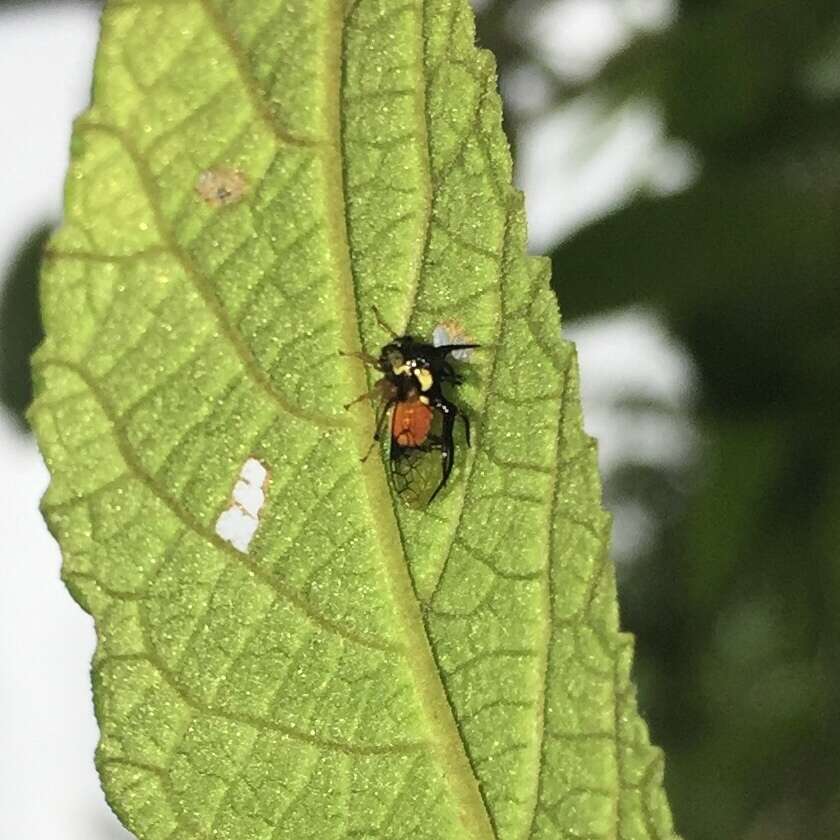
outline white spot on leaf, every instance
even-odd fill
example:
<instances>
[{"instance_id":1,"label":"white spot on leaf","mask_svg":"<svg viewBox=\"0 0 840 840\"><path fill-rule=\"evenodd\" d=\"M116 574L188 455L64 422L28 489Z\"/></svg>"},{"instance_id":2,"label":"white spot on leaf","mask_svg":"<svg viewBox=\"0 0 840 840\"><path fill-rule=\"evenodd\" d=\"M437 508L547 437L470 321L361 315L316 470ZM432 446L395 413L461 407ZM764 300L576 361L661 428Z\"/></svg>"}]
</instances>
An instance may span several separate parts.
<instances>
[{"instance_id":1,"label":"white spot on leaf","mask_svg":"<svg viewBox=\"0 0 840 840\"><path fill-rule=\"evenodd\" d=\"M233 488L231 504L218 518L215 528L216 534L242 553L247 553L249 545L259 526L259 514L265 502L265 486L268 474L266 469L256 458L249 458L242 467L238 480Z\"/></svg>"},{"instance_id":2,"label":"white spot on leaf","mask_svg":"<svg viewBox=\"0 0 840 840\"><path fill-rule=\"evenodd\" d=\"M433 331L433 345L437 347L450 344L455 345L472 343L472 339L467 336L463 327L457 322L453 320L447 320L437 325ZM463 350L456 350L451 353L452 357L459 361L467 361L472 354L473 350L468 348Z\"/></svg>"}]
</instances>

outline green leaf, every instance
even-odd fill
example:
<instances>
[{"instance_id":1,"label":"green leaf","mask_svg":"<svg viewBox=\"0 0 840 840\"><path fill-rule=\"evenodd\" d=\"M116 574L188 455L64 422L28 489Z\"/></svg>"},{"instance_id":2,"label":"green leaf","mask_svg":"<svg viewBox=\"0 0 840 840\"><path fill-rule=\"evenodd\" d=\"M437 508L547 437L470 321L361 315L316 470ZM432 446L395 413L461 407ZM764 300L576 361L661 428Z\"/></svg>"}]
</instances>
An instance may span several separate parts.
<instances>
[{"instance_id":1,"label":"green leaf","mask_svg":"<svg viewBox=\"0 0 840 840\"><path fill-rule=\"evenodd\" d=\"M64 553L63 575L78 601L96 617L99 640L92 673L102 736L96 759L110 803L139 838L457 838L674 837L661 785L662 756L648 744L629 680L631 641L620 633L593 443L582 433L574 352L562 341L545 262L524 257L525 225L502 133L493 59L475 48L472 15L464 0L312 2L270 0L146 1L107 5L92 106L75 129L64 226L52 241L44 282L45 343L36 355L38 397L31 415L53 476L43 507ZM377 350L386 338L371 310L375 304L394 325L425 336L443 319L455 318L480 342L460 397L475 422L474 447L459 441L459 464L446 492L424 512L392 500L382 460L362 461L374 427L371 407L341 408L368 385L362 365L336 351ZM221 539L216 523L233 504L231 493L258 512L259 526L246 549Z\"/></svg>"}]
</instances>

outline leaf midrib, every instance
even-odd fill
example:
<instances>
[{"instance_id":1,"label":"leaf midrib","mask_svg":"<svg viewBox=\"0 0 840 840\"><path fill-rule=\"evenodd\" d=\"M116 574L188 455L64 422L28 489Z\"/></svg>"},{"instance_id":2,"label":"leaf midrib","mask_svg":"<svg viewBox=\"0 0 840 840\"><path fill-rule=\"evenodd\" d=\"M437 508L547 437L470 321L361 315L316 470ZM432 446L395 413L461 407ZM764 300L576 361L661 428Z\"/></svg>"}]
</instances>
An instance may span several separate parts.
<instances>
[{"instance_id":1,"label":"leaf midrib","mask_svg":"<svg viewBox=\"0 0 840 840\"><path fill-rule=\"evenodd\" d=\"M400 620L405 641L407 666L413 678L419 701L436 744L437 759L445 771L463 826L475 840L496 840L496 836L434 658L410 575L405 547L402 541L384 469L379 459L370 459L360 467L393 601ZM344 0L331 0L332 40L329 73L328 106L329 136L337 141L325 153L327 168L332 171L327 183L336 185L335 194L326 203L340 277L339 292L343 296L340 323L346 345L360 350L362 346L359 324L359 304L348 233L348 211L345 190L345 167L346 151L342 101L346 66ZM375 423L372 407L364 405L365 423L356 424L353 431L360 459L369 447L369 430ZM349 367L349 374L361 393L366 388L361 366Z\"/></svg>"}]
</instances>

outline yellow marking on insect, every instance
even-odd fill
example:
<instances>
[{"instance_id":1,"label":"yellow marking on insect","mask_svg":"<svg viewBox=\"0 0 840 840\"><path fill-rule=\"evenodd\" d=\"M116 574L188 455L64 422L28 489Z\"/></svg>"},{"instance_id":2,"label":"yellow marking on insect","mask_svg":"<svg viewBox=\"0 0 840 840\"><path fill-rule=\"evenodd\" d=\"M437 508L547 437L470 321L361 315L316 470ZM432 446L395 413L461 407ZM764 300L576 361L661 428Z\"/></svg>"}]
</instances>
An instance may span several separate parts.
<instances>
[{"instance_id":1,"label":"yellow marking on insect","mask_svg":"<svg viewBox=\"0 0 840 840\"><path fill-rule=\"evenodd\" d=\"M432 374L427 368L416 368L413 372L420 385L421 391L427 391L431 389L434 381Z\"/></svg>"},{"instance_id":2,"label":"yellow marking on insect","mask_svg":"<svg viewBox=\"0 0 840 840\"><path fill-rule=\"evenodd\" d=\"M428 397L420 395L419 400L422 404L426 405L430 405L430 401Z\"/></svg>"},{"instance_id":3,"label":"yellow marking on insect","mask_svg":"<svg viewBox=\"0 0 840 840\"><path fill-rule=\"evenodd\" d=\"M398 366L392 364L392 369L394 374L399 375L408 374L409 370L408 366L404 363Z\"/></svg>"}]
</instances>

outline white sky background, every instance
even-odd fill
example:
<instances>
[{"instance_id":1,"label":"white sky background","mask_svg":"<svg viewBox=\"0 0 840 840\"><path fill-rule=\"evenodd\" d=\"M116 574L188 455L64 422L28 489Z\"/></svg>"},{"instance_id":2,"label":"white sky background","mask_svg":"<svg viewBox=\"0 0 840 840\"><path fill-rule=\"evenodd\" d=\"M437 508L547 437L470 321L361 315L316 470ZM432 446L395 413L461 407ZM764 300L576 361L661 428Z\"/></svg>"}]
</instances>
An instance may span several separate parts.
<instances>
[{"instance_id":1,"label":"white sky background","mask_svg":"<svg viewBox=\"0 0 840 840\"><path fill-rule=\"evenodd\" d=\"M117 840L129 838L105 805L91 760L97 737L90 696L89 664L94 644L91 620L75 605L59 580L59 554L36 509L48 479L32 439L22 436L0 408L0 837L18 840ZM64 2L0 11L0 160L5 161L0 206L0 282L28 235L45 222L59 219L71 121L86 106L97 31L96 12L87 5ZM681 147L665 139L658 113L647 103L634 103L615 116L600 143L591 144L592 129L602 124L599 103L586 99L529 126L521 140L519 180L526 193L532 248L539 251L625 200L636 188L677 189L691 178L696 164ZM643 396L679 411L690 397L694 383L690 360L671 340L652 313L631 311L569 327L567 333L578 342L588 431L600 438L602 465L610 469L631 454L652 463L677 463L691 447L691 429L663 418L661 412L627 415L618 407L622 398ZM557 0L540 20L530 22L529 36L560 75L586 79L637 30L666 25L674 15L671 0ZM525 75L512 81L529 98L539 87ZM641 530L618 535L628 550L646 535Z\"/></svg>"}]
</instances>

